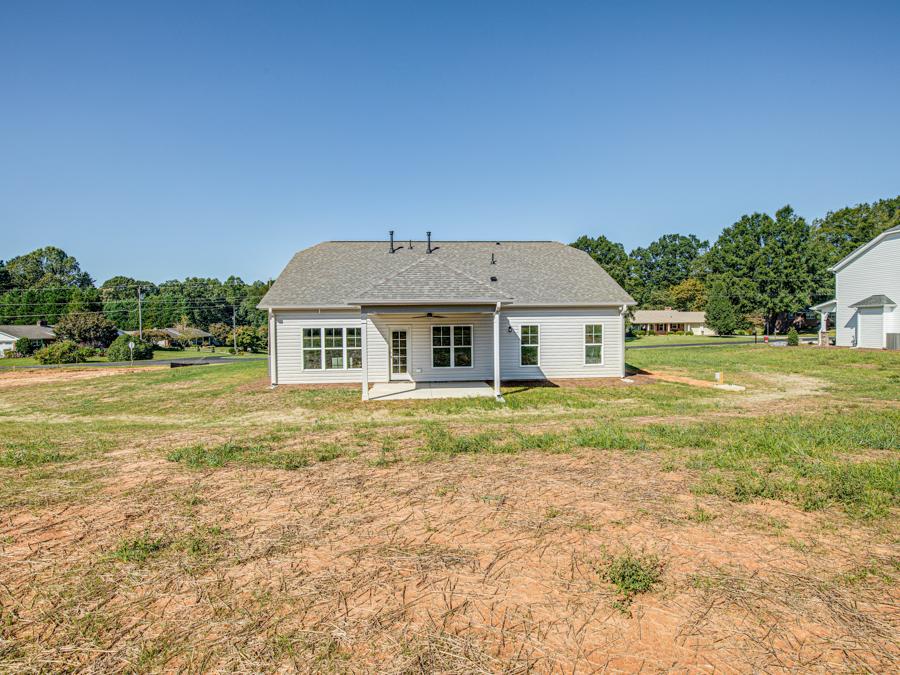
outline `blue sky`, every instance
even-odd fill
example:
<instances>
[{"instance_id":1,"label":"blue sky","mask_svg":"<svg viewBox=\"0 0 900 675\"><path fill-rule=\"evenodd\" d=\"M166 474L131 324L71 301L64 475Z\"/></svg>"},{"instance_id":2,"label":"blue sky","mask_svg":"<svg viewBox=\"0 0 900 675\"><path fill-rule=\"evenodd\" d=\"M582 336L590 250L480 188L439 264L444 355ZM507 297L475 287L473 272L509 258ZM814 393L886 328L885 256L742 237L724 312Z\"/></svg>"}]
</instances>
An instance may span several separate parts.
<instances>
[{"instance_id":1,"label":"blue sky","mask_svg":"<svg viewBox=\"0 0 900 675\"><path fill-rule=\"evenodd\" d=\"M246 280L275 277L294 251L324 239L380 239L392 227L402 239L432 230L436 238L573 239L583 233L601 233L632 248L674 231L712 238L744 213L790 204L809 219L841 206L900 194L900 3L675 3L453 3L249 2L58 3L6 1L0 8L0 259L53 243L74 254L99 282L117 273L157 281L175 277L240 275Z\"/></svg>"}]
</instances>

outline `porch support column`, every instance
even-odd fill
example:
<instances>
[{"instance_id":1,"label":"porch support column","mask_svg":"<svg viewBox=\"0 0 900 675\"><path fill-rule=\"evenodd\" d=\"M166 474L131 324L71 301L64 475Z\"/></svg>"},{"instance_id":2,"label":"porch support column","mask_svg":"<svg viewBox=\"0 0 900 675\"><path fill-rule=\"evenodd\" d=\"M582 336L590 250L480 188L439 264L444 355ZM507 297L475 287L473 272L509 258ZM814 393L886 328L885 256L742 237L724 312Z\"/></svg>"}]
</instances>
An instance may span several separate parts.
<instances>
[{"instance_id":1,"label":"porch support column","mask_svg":"<svg viewBox=\"0 0 900 675\"><path fill-rule=\"evenodd\" d=\"M361 345L362 367L362 401L369 401L368 370L367 345L367 326L368 322L366 310L361 310Z\"/></svg>"},{"instance_id":2,"label":"porch support column","mask_svg":"<svg viewBox=\"0 0 900 675\"><path fill-rule=\"evenodd\" d=\"M269 328L268 340L269 360L269 370L271 386L274 388L278 383L277 360L277 322L275 314L273 310L269 308L268 312Z\"/></svg>"},{"instance_id":3,"label":"porch support column","mask_svg":"<svg viewBox=\"0 0 900 675\"><path fill-rule=\"evenodd\" d=\"M494 390L495 396L497 400L502 400L500 385L500 344L499 340L500 334L500 302L497 302L493 316L493 370Z\"/></svg>"}]
</instances>

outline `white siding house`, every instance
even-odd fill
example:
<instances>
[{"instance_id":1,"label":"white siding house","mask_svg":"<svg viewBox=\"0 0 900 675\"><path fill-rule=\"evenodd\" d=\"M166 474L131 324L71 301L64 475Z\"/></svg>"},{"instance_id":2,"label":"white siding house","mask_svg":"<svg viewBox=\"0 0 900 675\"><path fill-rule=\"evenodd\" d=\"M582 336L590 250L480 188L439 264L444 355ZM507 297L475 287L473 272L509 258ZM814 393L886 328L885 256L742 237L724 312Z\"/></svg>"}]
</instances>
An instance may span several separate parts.
<instances>
[{"instance_id":1,"label":"white siding house","mask_svg":"<svg viewBox=\"0 0 900 675\"><path fill-rule=\"evenodd\" d=\"M666 334L678 331L695 335L713 336L717 333L706 325L706 316L704 311L679 311L669 308L662 310L634 310L632 324L635 328L655 334Z\"/></svg>"},{"instance_id":2,"label":"white siding house","mask_svg":"<svg viewBox=\"0 0 900 675\"><path fill-rule=\"evenodd\" d=\"M7 352L14 350L16 341L21 338L27 338L36 341L42 345L55 340L55 334L51 328L40 323L29 325L0 325L0 357L4 356Z\"/></svg>"},{"instance_id":3,"label":"white siding house","mask_svg":"<svg viewBox=\"0 0 900 675\"><path fill-rule=\"evenodd\" d=\"M836 299L813 307L824 317L834 311L836 328L836 345L843 346L881 349L886 348L900 349L900 311L897 304L900 299L900 226L887 230L830 268L836 275Z\"/></svg>"},{"instance_id":4,"label":"white siding house","mask_svg":"<svg viewBox=\"0 0 900 675\"><path fill-rule=\"evenodd\" d=\"M588 254L556 242L423 242L326 242L297 253L258 305L269 312L271 384L360 383L366 399L369 385L397 380L414 382L492 382L499 397L499 381L624 376L624 314L634 302Z\"/></svg>"}]
</instances>

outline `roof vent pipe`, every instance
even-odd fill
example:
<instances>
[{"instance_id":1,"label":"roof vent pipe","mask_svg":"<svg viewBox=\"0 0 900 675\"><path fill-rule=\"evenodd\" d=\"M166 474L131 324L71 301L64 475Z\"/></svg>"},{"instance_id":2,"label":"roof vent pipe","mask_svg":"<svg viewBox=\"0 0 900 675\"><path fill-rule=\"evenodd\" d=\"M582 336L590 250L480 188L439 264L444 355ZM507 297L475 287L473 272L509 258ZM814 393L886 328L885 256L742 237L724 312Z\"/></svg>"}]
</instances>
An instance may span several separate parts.
<instances>
[{"instance_id":1,"label":"roof vent pipe","mask_svg":"<svg viewBox=\"0 0 900 675\"><path fill-rule=\"evenodd\" d=\"M433 250L432 248L431 241L431 232L429 231L426 233L427 237L427 247L426 252L427 254L431 254Z\"/></svg>"},{"instance_id":2,"label":"roof vent pipe","mask_svg":"<svg viewBox=\"0 0 900 675\"><path fill-rule=\"evenodd\" d=\"M395 246L394 239L394 231L390 229L389 233L390 239L390 248L389 252L392 254L399 250L403 248L402 246Z\"/></svg>"}]
</instances>

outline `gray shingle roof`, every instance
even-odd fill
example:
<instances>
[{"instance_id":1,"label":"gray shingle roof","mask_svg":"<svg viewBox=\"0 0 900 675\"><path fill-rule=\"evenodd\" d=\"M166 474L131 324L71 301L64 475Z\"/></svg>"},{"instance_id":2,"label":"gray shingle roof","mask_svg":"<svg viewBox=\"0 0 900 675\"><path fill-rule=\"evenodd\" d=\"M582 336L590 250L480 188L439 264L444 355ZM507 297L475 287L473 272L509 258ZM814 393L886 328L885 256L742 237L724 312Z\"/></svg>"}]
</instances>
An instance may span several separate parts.
<instances>
[{"instance_id":1,"label":"gray shingle roof","mask_svg":"<svg viewBox=\"0 0 900 675\"><path fill-rule=\"evenodd\" d=\"M411 251L407 242L392 255L387 241L328 241L300 251L291 260L259 304L259 308L330 307L366 302L427 302L500 301L523 305L609 305L634 304L632 298L586 253L558 242L540 241L462 241L434 242L435 251L427 255L425 242L413 241Z\"/></svg>"},{"instance_id":2,"label":"gray shingle roof","mask_svg":"<svg viewBox=\"0 0 900 675\"><path fill-rule=\"evenodd\" d=\"M877 294L868 297L856 303L850 305L851 308L863 308L889 306L896 305L891 299L886 296L881 294Z\"/></svg>"},{"instance_id":3,"label":"gray shingle roof","mask_svg":"<svg viewBox=\"0 0 900 675\"><path fill-rule=\"evenodd\" d=\"M35 340L50 340L55 339L55 334L51 328L39 325L30 324L28 325L0 325L0 332L15 338L27 338Z\"/></svg>"}]
</instances>

